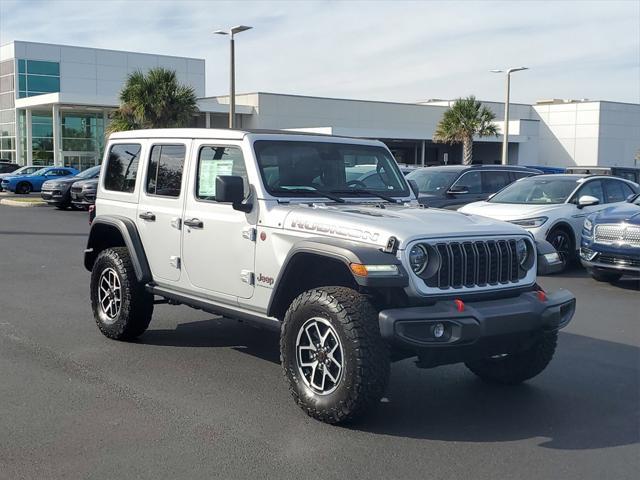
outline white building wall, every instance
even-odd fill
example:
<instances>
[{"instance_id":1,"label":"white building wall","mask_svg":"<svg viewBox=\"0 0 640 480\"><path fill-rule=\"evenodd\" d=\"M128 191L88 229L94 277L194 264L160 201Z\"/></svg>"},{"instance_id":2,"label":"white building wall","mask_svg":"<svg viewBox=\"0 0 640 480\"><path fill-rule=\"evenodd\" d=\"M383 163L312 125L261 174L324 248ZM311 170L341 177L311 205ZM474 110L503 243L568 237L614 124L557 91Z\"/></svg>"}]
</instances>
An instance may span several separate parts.
<instances>
[{"instance_id":1,"label":"white building wall","mask_svg":"<svg viewBox=\"0 0 640 480\"><path fill-rule=\"evenodd\" d=\"M60 92L111 99L114 106L119 103L118 96L128 74L140 70L144 72L155 67L165 67L176 71L179 81L194 88L197 97L205 96L205 60L199 59L97 49L17 41L7 45L14 45L15 58L60 62Z\"/></svg>"},{"instance_id":2,"label":"white building wall","mask_svg":"<svg viewBox=\"0 0 640 480\"><path fill-rule=\"evenodd\" d=\"M616 166L640 166L640 160L636 160L636 155L640 155L640 105L609 102L600 102L599 135L598 153L599 165Z\"/></svg>"}]
</instances>

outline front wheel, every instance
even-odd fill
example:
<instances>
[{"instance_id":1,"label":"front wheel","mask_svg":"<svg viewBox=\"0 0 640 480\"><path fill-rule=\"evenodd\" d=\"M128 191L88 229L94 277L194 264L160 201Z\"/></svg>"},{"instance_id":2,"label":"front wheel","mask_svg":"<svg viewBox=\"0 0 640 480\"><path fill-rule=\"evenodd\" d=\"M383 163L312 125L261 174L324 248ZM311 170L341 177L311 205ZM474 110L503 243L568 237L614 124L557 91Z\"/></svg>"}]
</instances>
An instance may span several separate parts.
<instances>
[{"instance_id":1,"label":"front wheel","mask_svg":"<svg viewBox=\"0 0 640 480\"><path fill-rule=\"evenodd\" d=\"M20 182L16 187L15 193L19 194L29 194L32 190L32 185L28 182Z\"/></svg>"},{"instance_id":2,"label":"front wheel","mask_svg":"<svg viewBox=\"0 0 640 480\"><path fill-rule=\"evenodd\" d=\"M565 270L575 256L575 249L573 235L563 228L555 228L547 235L547 241L555 248L562 263L562 270Z\"/></svg>"},{"instance_id":3,"label":"front wheel","mask_svg":"<svg viewBox=\"0 0 640 480\"><path fill-rule=\"evenodd\" d=\"M528 348L519 352L491 357L464 363L469 369L483 380L492 383L511 385L519 384L540 374L548 365L552 359L557 345L558 331L543 332L540 337Z\"/></svg>"},{"instance_id":4,"label":"front wheel","mask_svg":"<svg viewBox=\"0 0 640 480\"><path fill-rule=\"evenodd\" d=\"M615 282L619 280L623 275L623 273L619 272L606 271L593 269L589 269L588 271L592 278L593 278L597 281L602 282Z\"/></svg>"},{"instance_id":5,"label":"front wheel","mask_svg":"<svg viewBox=\"0 0 640 480\"><path fill-rule=\"evenodd\" d=\"M376 311L366 297L351 289L342 287L325 287L304 292L293 301L286 314L281 333L280 345L282 366L292 395L297 404L309 415L323 422L334 424L354 420L365 413L377 404L384 393L388 381L390 366L387 348L380 335Z\"/></svg>"},{"instance_id":6,"label":"front wheel","mask_svg":"<svg viewBox=\"0 0 640 480\"><path fill-rule=\"evenodd\" d=\"M98 256L93 266L91 277L91 302L95 320L98 327L105 336L118 340L130 340L139 336L148 328L153 312L153 295L145 291L144 286L137 280L128 250L124 247L117 247L104 250Z\"/></svg>"}]
</instances>

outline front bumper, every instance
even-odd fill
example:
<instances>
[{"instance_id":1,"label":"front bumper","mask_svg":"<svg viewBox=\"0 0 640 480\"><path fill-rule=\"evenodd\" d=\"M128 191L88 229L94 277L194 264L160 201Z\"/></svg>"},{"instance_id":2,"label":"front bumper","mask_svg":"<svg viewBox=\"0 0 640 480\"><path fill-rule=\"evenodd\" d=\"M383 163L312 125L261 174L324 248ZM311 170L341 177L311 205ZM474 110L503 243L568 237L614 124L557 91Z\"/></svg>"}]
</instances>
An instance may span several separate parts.
<instances>
[{"instance_id":1,"label":"front bumper","mask_svg":"<svg viewBox=\"0 0 640 480\"><path fill-rule=\"evenodd\" d=\"M63 201L64 195L62 191L58 190L41 190L41 198L45 201L49 203L59 203Z\"/></svg>"},{"instance_id":2,"label":"front bumper","mask_svg":"<svg viewBox=\"0 0 640 480\"><path fill-rule=\"evenodd\" d=\"M382 337L396 347L421 355L427 350L454 350L458 355L444 356L435 363L453 363L466 360L465 350L475 350L477 355L487 355L506 352L510 348L509 343L513 343L513 348L523 340L539 332L557 330L567 325L575 314L576 300L572 293L564 289L546 295L542 300L536 291L525 292L515 297L464 302L461 307L459 301L449 300L436 301L434 305L383 310L379 314L379 326ZM438 324L444 327L444 334L437 339L433 331Z\"/></svg>"},{"instance_id":3,"label":"front bumper","mask_svg":"<svg viewBox=\"0 0 640 480\"><path fill-rule=\"evenodd\" d=\"M580 250L580 261L585 268L592 269L604 270L621 272L640 273L640 255L635 256L622 254L615 252L600 252L590 248L582 247Z\"/></svg>"},{"instance_id":4,"label":"front bumper","mask_svg":"<svg viewBox=\"0 0 640 480\"><path fill-rule=\"evenodd\" d=\"M96 191L87 191L77 192L71 191L71 201L74 205L83 206L87 206L95 204L95 199Z\"/></svg>"}]
</instances>

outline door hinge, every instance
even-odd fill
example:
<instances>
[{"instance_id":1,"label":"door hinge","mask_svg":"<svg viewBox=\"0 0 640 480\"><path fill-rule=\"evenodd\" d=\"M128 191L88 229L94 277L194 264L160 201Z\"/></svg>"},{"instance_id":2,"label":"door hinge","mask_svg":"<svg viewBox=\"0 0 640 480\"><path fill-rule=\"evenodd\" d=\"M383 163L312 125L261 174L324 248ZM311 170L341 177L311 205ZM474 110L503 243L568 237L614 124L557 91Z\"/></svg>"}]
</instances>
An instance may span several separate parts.
<instances>
[{"instance_id":1,"label":"door hinge","mask_svg":"<svg viewBox=\"0 0 640 480\"><path fill-rule=\"evenodd\" d=\"M242 237L251 241L256 241L256 235L257 231L255 227L250 227L242 230Z\"/></svg>"},{"instance_id":2,"label":"door hinge","mask_svg":"<svg viewBox=\"0 0 640 480\"><path fill-rule=\"evenodd\" d=\"M181 267L181 260L179 256L170 256L170 265L175 268L178 269L182 268Z\"/></svg>"},{"instance_id":3,"label":"door hinge","mask_svg":"<svg viewBox=\"0 0 640 480\"><path fill-rule=\"evenodd\" d=\"M241 270L240 276L243 283L246 283L250 285L254 285L255 281L254 272L247 270Z\"/></svg>"}]
</instances>

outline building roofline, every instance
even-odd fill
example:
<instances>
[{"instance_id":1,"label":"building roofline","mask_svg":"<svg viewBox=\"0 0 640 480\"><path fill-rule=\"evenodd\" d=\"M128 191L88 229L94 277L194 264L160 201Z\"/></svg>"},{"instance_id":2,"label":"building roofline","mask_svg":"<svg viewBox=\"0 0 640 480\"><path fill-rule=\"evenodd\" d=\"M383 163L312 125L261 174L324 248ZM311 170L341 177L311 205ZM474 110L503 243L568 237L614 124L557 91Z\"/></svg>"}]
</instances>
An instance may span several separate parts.
<instances>
[{"instance_id":1,"label":"building roofline","mask_svg":"<svg viewBox=\"0 0 640 480\"><path fill-rule=\"evenodd\" d=\"M283 96L300 98L304 98L324 100L346 101L353 102L374 103L410 106L416 106L420 107L429 106L433 107L448 108L437 105L426 105L418 103L376 100L357 99L334 97L329 97L309 95L294 94L257 91L250 92L236 93L236 96L249 95L262 95ZM204 98L228 98L229 95L215 95Z\"/></svg>"},{"instance_id":2,"label":"building roofline","mask_svg":"<svg viewBox=\"0 0 640 480\"><path fill-rule=\"evenodd\" d=\"M59 47L66 47L90 50L96 50L109 52L126 53L132 53L157 56L192 60L205 61L204 58L189 57L185 56L171 55L156 53L145 52L126 50L121 50L93 47L64 44L41 42L22 40L13 40L0 44L0 47L11 44L20 43L26 43Z\"/></svg>"}]
</instances>

